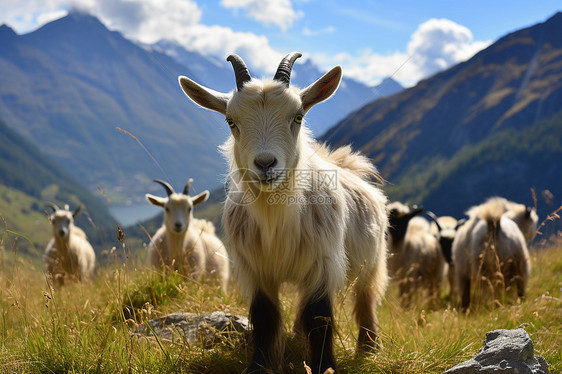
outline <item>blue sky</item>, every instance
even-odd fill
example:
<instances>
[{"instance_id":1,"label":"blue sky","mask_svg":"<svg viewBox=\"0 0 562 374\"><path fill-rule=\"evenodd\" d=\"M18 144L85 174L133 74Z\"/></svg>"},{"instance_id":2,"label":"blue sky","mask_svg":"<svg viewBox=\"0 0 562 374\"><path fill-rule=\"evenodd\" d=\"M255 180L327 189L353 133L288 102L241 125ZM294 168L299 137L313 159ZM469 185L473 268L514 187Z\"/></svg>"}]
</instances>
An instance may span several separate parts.
<instances>
[{"instance_id":1,"label":"blue sky","mask_svg":"<svg viewBox=\"0 0 562 374\"><path fill-rule=\"evenodd\" d=\"M19 33L32 31L44 23L62 16L73 7L82 9L100 18L109 28L120 31L128 37L142 42L151 43L163 38L174 39L189 49L224 59L229 53L238 53L251 65L266 71L274 70L281 56L293 50L303 52L304 59L310 58L324 71L337 64L342 65L345 74L368 84L375 84L385 77L390 75L408 87L419 80L470 57L475 53L509 32L544 21L562 8L560 0L522 1L518 0L502 1L432 1L406 0L384 1L286 0L65 0L1 0L0 5L0 23L7 23Z\"/></svg>"}]
</instances>

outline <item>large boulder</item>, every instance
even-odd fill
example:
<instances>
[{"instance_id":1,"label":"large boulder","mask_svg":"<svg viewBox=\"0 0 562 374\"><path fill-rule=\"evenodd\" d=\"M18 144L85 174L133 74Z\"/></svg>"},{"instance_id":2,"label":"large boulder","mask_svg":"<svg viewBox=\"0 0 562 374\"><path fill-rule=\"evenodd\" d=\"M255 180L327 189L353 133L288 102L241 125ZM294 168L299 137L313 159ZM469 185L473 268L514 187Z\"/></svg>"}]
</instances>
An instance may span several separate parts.
<instances>
[{"instance_id":1,"label":"large boulder","mask_svg":"<svg viewBox=\"0 0 562 374\"><path fill-rule=\"evenodd\" d=\"M521 328L510 330L500 329L487 333L483 348L472 358L444 372L443 374L473 374L477 373L496 374L542 374L549 373L547 363L543 357L534 355L534 348L533 343L526 331Z\"/></svg>"},{"instance_id":2,"label":"large boulder","mask_svg":"<svg viewBox=\"0 0 562 374\"><path fill-rule=\"evenodd\" d=\"M217 311L211 313L199 314L178 312L156 319L151 320L147 322L149 326L142 324L133 329L133 334L151 336L155 334L159 339L172 341L177 340L200 343L204 346L211 346L219 340L229 337L232 334L244 334L248 329L249 323L246 317L234 315Z\"/></svg>"}]
</instances>

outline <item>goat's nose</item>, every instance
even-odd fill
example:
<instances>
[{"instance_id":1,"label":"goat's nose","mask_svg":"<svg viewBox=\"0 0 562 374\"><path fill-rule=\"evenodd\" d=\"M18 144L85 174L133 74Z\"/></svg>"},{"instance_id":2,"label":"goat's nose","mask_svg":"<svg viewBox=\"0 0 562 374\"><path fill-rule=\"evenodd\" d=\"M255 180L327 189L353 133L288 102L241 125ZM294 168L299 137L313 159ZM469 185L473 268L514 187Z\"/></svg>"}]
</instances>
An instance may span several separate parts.
<instances>
[{"instance_id":1,"label":"goat's nose","mask_svg":"<svg viewBox=\"0 0 562 374\"><path fill-rule=\"evenodd\" d=\"M182 224L178 222L177 221L174 225L174 226L176 230L176 231L180 231L182 227Z\"/></svg>"},{"instance_id":2,"label":"goat's nose","mask_svg":"<svg viewBox=\"0 0 562 374\"><path fill-rule=\"evenodd\" d=\"M258 170L266 172L277 164L277 160L272 154L268 153L264 153L256 156L254 160L254 163Z\"/></svg>"},{"instance_id":3,"label":"goat's nose","mask_svg":"<svg viewBox=\"0 0 562 374\"><path fill-rule=\"evenodd\" d=\"M60 231L59 229L59 236L61 236L61 237L65 235L65 231L61 229Z\"/></svg>"}]
</instances>

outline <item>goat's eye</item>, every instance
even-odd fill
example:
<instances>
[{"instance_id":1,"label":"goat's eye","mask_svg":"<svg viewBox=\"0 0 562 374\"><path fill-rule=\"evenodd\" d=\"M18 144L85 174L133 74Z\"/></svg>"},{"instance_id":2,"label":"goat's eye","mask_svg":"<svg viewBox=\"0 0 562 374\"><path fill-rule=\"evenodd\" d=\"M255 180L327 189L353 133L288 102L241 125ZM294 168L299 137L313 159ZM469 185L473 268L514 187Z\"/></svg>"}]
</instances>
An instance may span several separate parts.
<instances>
[{"instance_id":1,"label":"goat's eye","mask_svg":"<svg viewBox=\"0 0 562 374\"><path fill-rule=\"evenodd\" d=\"M294 120L297 124L301 124L303 119L303 115L301 114L297 114L294 119Z\"/></svg>"},{"instance_id":2,"label":"goat's eye","mask_svg":"<svg viewBox=\"0 0 562 374\"><path fill-rule=\"evenodd\" d=\"M227 118L226 121L228 124L230 128L232 128L236 127L236 126L233 120L229 118Z\"/></svg>"},{"instance_id":3,"label":"goat's eye","mask_svg":"<svg viewBox=\"0 0 562 374\"><path fill-rule=\"evenodd\" d=\"M165 211L168 212L170 211L169 207L165 207Z\"/></svg>"}]
</instances>

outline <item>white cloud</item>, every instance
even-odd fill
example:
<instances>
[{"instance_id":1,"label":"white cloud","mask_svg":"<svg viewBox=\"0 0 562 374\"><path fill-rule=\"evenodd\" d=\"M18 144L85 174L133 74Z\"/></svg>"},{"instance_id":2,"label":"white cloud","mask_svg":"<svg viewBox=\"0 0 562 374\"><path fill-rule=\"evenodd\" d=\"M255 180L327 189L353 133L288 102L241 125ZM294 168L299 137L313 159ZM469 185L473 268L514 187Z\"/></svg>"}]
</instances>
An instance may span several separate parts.
<instances>
[{"instance_id":1,"label":"white cloud","mask_svg":"<svg viewBox=\"0 0 562 374\"><path fill-rule=\"evenodd\" d=\"M303 12L298 12L294 10L292 5L291 0L221 0L221 5L227 8L238 9L243 9L250 17L267 26L268 25L272 24L276 25L285 31L290 28L295 20L303 16Z\"/></svg>"},{"instance_id":2,"label":"white cloud","mask_svg":"<svg viewBox=\"0 0 562 374\"><path fill-rule=\"evenodd\" d=\"M237 32L228 27L216 25L205 25L200 23L202 12L196 3L191 0L103 0L97 2L92 12L100 17L109 26L122 32L130 38L149 44L153 43L161 39L169 39L177 41L187 49L208 55L217 56L227 56L232 53L237 53L244 57L248 64L267 71L275 68L282 55L271 47L266 37L247 32Z\"/></svg>"},{"instance_id":3,"label":"white cloud","mask_svg":"<svg viewBox=\"0 0 562 374\"><path fill-rule=\"evenodd\" d=\"M1 0L0 5L1 22L6 22L20 32L26 32L64 15L71 9L75 8L95 15L110 29L119 31L127 37L140 42L150 44L162 39L170 39L178 42L188 49L204 54L223 57L235 52L244 57L248 64L267 72L274 70L282 57L281 53L273 49L265 36L246 32L237 32L227 27L216 25L205 25L200 23L202 12L194 0L30 0Z\"/></svg>"},{"instance_id":4,"label":"white cloud","mask_svg":"<svg viewBox=\"0 0 562 374\"><path fill-rule=\"evenodd\" d=\"M194 0L1 0L0 5L0 22L6 22L20 33L29 31L73 8L85 10L96 16L111 29L120 31L129 38L146 43L152 43L164 38L177 41L189 50L222 58L232 53L239 53L250 66L270 74L276 67L283 55L271 46L266 36L245 32L239 32L223 25L206 25L201 23L202 11ZM382 55L368 49L331 55L302 51L327 70L335 64L341 64L346 75L371 84L376 84L389 75L408 87L421 79L469 58L476 52L490 44L490 42L475 41L469 29L447 19L430 19L420 25L412 35L407 46L390 54ZM249 13L259 10L263 17L275 15L276 25L287 28L299 15L293 9L290 1L222 0L224 7L240 8ZM323 33L332 33L336 30L330 26L319 30L302 29L302 37L315 37Z\"/></svg>"},{"instance_id":5,"label":"white cloud","mask_svg":"<svg viewBox=\"0 0 562 374\"><path fill-rule=\"evenodd\" d=\"M11 27L21 33L28 32L34 29L42 15L50 13L57 10L60 6L57 4L51 4L50 2L38 0L25 1L17 0L2 0L0 3L0 12L1 18L0 23L6 23Z\"/></svg>"},{"instance_id":6,"label":"white cloud","mask_svg":"<svg viewBox=\"0 0 562 374\"><path fill-rule=\"evenodd\" d=\"M409 56L405 53L399 52L395 52L389 55L382 55L374 53L371 49L366 49L357 54L341 53L334 56L320 55L313 55L314 61L329 61L330 64L339 64L343 67L345 75L353 78L359 81L374 85L378 84L385 78L391 76L402 84L408 86L412 85L422 77L418 67L409 63Z\"/></svg>"},{"instance_id":7,"label":"white cloud","mask_svg":"<svg viewBox=\"0 0 562 374\"><path fill-rule=\"evenodd\" d=\"M271 47L268 40L265 36L261 36L251 33L236 32L229 28L220 26L208 26L199 24L186 29L177 41L184 45L187 49L214 56L227 56L233 53L239 54L250 65L264 71L269 72L273 71L283 56L282 54Z\"/></svg>"},{"instance_id":8,"label":"white cloud","mask_svg":"<svg viewBox=\"0 0 562 374\"><path fill-rule=\"evenodd\" d=\"M307 27L303 28L302 33L303 35L308 36L319 36L323 35L332 34L336 31L335 27L331 26L327 26L327 27L320 29L316 30L312 30Z\"/></svg>"},{"instance_id":9,"label":"white cloud","mask_svg":"<svg viewBox=\"0 0 562 374\"><path fill-rule=\"evenodd\" d=\"M407 48L407 53L412 56L412 61L424 76L428 76L453 65L459 62L467 60L477 52L490 44L490 42L474 41L471 31L465 27L447 19L430 19L419 26L412 36Z\"/></svg>"},{"instance_id":10,"label":"white cloud","mask_svg":"<svg viewBox=\"0 0 562 374\"><path fill-rule=\"evenodd\" d=\"M121 31L127 36L145 43L153 43L161 39L179 39L186 30L199 24L202 13L195 1L175 0L102 0L90 3L86 10L100 18L109 27Z\"/></svg>"},{"instance_id":11,"label":"white cloud","mask_svg":"<svg viewBox=\"0 0 562 374\"><path fill-rule=\"evenodd\" d=\"M490 45L491 41L474 41L473 36L469 29L454 22L446 19L430 19L420 25L413 34L404 52L397 51L388 55L380 55L369 49L360 51L356 54L343 53L335 56L318 56L316 60L342 64L345 74L361 81L376 84L386 77L391 76L406 86L411 86L420 80L470 58L477 52Z\"/></svg>"},{"instance_id":12,"label":"white cloud","mask_svg":"<svg viewBox=\"0 0 562 374\"><path fill-rule=\"evenodd\" d=\"M68 12L65 10L55 10L55 11L43 13L37 16L37 20L39 24L45 24L65 16Z\"/></svg>"}]
</instances>

